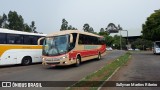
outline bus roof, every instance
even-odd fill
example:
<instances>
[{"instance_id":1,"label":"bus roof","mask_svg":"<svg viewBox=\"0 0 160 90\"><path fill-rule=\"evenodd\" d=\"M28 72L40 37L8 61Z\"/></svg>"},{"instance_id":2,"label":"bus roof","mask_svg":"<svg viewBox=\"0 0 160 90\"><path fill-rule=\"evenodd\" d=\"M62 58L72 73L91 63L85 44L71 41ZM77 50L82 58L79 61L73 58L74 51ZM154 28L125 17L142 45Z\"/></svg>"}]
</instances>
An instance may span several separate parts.
<instances>
[{"instance_id":1,"label":"bus roof","mask_svg":"<svg viewBox=\"0 0 160 90\"><path fill-rule=\"evenodd\" d=\"M67 34L76 33L88 35L92 36L101 37L103 37L92 33L80 31L78 30L63 30L65 31L61 31L50 34L49 34L45 37L56 36L63 35Z\"/></svg>"},{"instance_id":2,"label":"bus roof","mask_svg":"<svg viewBox=\"0 0 160 90\"><path fill-rule=\"evenodd\" d=\"M35 35L40 36L46 36L46 34L35 33L29 32L19 31L6 29L0 28L0 33L4 33L17 34L30 35L34 35L37 36Z\"/></svg>"}]
</instances>

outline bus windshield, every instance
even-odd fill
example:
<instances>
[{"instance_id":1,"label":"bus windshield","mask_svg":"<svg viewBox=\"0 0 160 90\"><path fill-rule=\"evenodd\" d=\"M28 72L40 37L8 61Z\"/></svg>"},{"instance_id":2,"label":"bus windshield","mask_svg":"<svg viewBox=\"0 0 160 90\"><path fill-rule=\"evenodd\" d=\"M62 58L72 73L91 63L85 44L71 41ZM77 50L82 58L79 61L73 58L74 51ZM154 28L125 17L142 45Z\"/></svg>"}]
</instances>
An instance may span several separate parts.
<instances>
[{"instance_id":1,"label":"bus windshield","mask_svg":"<svg viewBox=\"0 0 160 90\"><path fill-rule=\"evenodd\" d=\"M54 56L63 54L67 52L68 50L68 41L69 35L63 35L59 36L47 37L44 39L43 46L43 52L42 50L43 55L48 56Z\"/></svg>"}]
</instances>

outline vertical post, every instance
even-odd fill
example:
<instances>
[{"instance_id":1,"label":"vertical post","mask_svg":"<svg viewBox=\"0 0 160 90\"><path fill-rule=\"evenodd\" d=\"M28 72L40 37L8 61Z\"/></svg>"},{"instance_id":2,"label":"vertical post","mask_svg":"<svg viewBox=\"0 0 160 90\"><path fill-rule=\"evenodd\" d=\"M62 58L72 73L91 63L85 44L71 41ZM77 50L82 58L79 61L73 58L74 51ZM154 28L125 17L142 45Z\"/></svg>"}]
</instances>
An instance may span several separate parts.
<instances>
[{"instance_id":1,"label":"vertical post","mask_svg":"<svg viewBox=\"0 0 160 90\"><path fill-rule=\"evenodd\" d=\"M120 34L120 50L122 50L122 45L121 34L121 30L119 30Z\"/></svg>"},{"instance_id":2,"label":"vertical post","mask_svg":"<svg viewBox=\"0 0 160 90\"><path fill-rule=\"evenodd\" d=\"M127 46L129 44L128 39L128 30L126 30L127 32Z\"/></svg>"}]
</instances>

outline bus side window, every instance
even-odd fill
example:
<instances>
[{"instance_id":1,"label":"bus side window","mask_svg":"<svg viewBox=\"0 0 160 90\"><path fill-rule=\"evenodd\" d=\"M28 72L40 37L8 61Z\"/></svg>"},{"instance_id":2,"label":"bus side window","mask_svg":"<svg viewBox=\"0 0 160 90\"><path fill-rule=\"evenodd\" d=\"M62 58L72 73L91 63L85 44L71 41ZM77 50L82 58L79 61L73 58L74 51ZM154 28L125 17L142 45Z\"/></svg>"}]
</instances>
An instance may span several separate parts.
<instances>
[{"instance_id":1,"label":"bus side window","mask_svg":"<svg viewBox=\"0 0 160 90\"><path fill-rule=\"evenodd\" d=\"M7 34L7 43L10 44L22 44L22 39L23 39L21 35L15 34Z\"/></svg>"},{"instance_id":2,"label":"bus side window","mask_svg":"<svg viewBox=\"0 0 160 90\"><path fill-rule=\"evenodd\" d=\"M24 37L24 44L29 45L33 45L34 44L33 37L34 36L26 35Z\"/></svg>"},{"instance_id":3,"label":"bus side window","mask_svg":"<svg viewBox=\"0 0 160 90\"><path fill-rule=\"evenodd\" d=\"M81 34L79 34L79 37L78 44L84 44L82 43L83 39L83 38Z\"/></svg>"},{"instance_id":4,"label":"bus side window","mask_svg":"<svg viewBox=\"0 0 160 90\"><path fill-rule=\"evenodd\" d=\"M4 33L0 33L0 44L6 44L6 34Z\"/></svg>"},{"instance_id":5,"label":"bus side window","mask_svg":"<svg viewBox=\"0 0 160 90\"><path fill-rule=\"evenodd\" d=\"M33 43L31 44L35 45L39 45L37 44L38 38L38 36L33 36L32 40L33 38Z\"/></svg>"}]
</instances>

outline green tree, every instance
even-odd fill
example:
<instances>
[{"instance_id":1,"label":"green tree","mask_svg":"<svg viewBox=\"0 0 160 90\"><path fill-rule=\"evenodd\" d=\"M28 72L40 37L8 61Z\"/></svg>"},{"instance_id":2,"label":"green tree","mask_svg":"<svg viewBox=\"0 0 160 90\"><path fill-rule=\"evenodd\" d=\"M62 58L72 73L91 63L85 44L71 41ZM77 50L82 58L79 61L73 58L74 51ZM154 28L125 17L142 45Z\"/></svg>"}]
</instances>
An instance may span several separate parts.
<instances>
[{"instance_id":1,"label":"green tree","mask_svg":"<svg viewBox=\"0 0 160 90\"><path fill-rule=\"evenodd\" d=\"M138 39L131 43L133 45L131 46L133 49L137 48L141 50L146 50L146 48L152 48L152 41L147 40L139 38L140 39Z\"/></svg>"},{"instance_id":2,"label":"green tree","mask_svg":"<svg viewBox=\"0 0 160 90\"><path fill-rule=\"evenodd\" d=\"M77 28L73 27L72 30L77 30Z\"/></svg>"},{"instance_id":3,"label":"green tree","mask_svg":"<svg viewBox=\"0 0 160 90\"><path fill-rule=\"evenodd\" d=\"M0 27L3 28L8 28L7 19L6 13L5 15L4 13L2 17L0 17Z\"/></svg>"},{"instance_id":4,"label":"green tree","mask_svg":"<svg viewBox=\"0 0 160 90\"><path fill-rule=\"evenodd\" d=\"M73 29L72 25L69 25L67 30L72 30Z\"/></svg>"},{"instance_id":5,"label":"green tree","mask_svg":"<svg viewBox=\"0 0 160 90\"><path fill-rule=\"evenodd\" d=\"M35 25L35 23L36 22L32 21L30 27L30 28L32 32L37 33Z\"/></svg>"},{"instance_id":6,"label":"green tree","mask_svg":"<svg viewBox=\"0 0 160 90\"><path fill-rule=\"evenodd\" d=\"M68 28L68 22L64 19L62 19L62 23L60 31L67 30Z\"/></svg>"},{"instance_id":7,"label":"green tree","mask_svg":"<svg viewBox=\"0 0 160 90\"><path fill-rule=\"evenodd\" d=\"M142 25L142 34L144 35L142 35L144 39L155 41L156 41L160 40L160 10L156 10L155 12L148 17L145 23L145 24Z\"/></svg>"},{"instance_id":8,"label":"green tree","mask_svg":"<svg viewBox=\"0 0 160 90\"><path fill-rule=\"evenodd\" d=\"M90 27L88 23L86 23L85 25L84 23L83 29L85 32L89 32Z\"/></svg>"},{"instance_id":9,"label":"green tree","mask_svg":"<svg viewBox=\"0 0 160 90\"><path fill-rule=\"evenodd\" d=\"M100 32L105 32L104 28L102 28L101 27Z\"/></svg>"},{"instance_id":10,"label":"green tree","mask_svg":"<svg viewBox=\"0 0 160 90\"><path fill-rule=\"evenodd\" d=\"M120 49L120 36L121 38L122 49L126 49L126 41L123 37L122 39L122 36L115 35L113 38L113 42L114 46L113 48L118 49Z\"/></svg>"},{"instance_id":11,"label":"green tree","mask_svg":"<svg viewBox=\"0 0 160 90\"><path fill-rule=\"evenodd\" d=\"M104 37L105 38L105 42L106 46L107 46L111 47L114 41L112 36L109 36L109 34L105 32L99 32L99 35Z\"/></svg>"},{"instance_id":12,"label":"green tree","mask_svg":"<svg viewBox=\"0 0 160 90\"><path fill-rule=\"evenodd\" d=\"M93 33L94 31L95 30L91 27L90 27L88 32L89 32Z\"/></svg>"},{"instance_id":13,"label":"green tree","mask_svg":"<svg viewBox=\"0 0 160 90\"><path fill-rule=\"evenodd\" d=\"M30 28L28 24L24 24L24 31L27 32L32 32L32 29Z\"/></svg>"},{"instance_id":14,"label":"green tree","mask_svg":"<svg viewBox=\"0 0 160 90\"><path fill-rule=\"evenodd\" d=\"M12 11L14 12L10 11L8 15L8 19L9 25L8 24L9 29L21 31L24 31L24 21L21 15L18 15L16 11Z\"/></svg>"}]
</instances>

